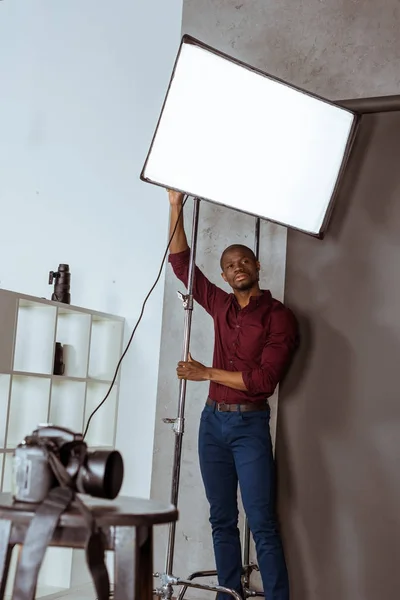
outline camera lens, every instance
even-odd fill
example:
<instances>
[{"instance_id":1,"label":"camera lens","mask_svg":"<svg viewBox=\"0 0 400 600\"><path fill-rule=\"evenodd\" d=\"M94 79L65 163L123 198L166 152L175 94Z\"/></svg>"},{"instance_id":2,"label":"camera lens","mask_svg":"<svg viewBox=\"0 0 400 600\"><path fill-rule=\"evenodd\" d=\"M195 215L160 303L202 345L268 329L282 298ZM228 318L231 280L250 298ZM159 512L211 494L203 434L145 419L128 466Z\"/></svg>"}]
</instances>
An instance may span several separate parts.
<instances>
[{"instance_id":1,"label":"camera lens","mask_svg":"<svg viewBox=\"0 0 400 600\"><path fill-rule=\"evenodd\" d=\"M82 469L79 485L83 492L92 496L108 499L114 499L118 494L122 486L124 471L122 455L117 451L109 451L97 450L99 451L88 452L86 459L85 465Z\"/></svg>"},{"instance_id":2,"label":"camera lens","mask_svg":"<svg viewBox=\"0 0 400 600\"><path fill-rule=\"evenodd\" d=\"M49 284L52 284L55 280L54 287L54 291L51 297L51 300L69 304L71 303L70 286L71 279L71 275L68 264L59 264L58 272L51 271L49 274Z\"/></svg>"}]
</instances>

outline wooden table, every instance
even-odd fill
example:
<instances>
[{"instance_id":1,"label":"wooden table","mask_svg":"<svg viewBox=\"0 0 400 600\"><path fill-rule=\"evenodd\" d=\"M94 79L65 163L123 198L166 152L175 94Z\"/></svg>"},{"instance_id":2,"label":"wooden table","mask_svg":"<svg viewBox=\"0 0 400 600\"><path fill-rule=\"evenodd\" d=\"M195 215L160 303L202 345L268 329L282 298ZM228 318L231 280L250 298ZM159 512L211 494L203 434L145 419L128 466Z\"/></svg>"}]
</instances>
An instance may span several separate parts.
<instances>
[{"instance_id":1,"label":"wooden table","mask_svg":"<svg viewBox=\"0 0 400 600\"><path fill-rule=\"evenodd\" d=\"M114 594L115 600L153 600L153 525L172 523L178 519L178 510L173 506L146 499L119 497L114 502L87 496L80 497L92 511L106 541L106 549L115 552L115 581ZM0 493L0 600L4 597L12 549L17 544L23 544L27 530L34 515L37 505L22 503L14 503L11 494ZM81 549L85 547L87 532L82 514L73 506L62 514L50 546L55 546Z\"/></svg>"}]
</instances>

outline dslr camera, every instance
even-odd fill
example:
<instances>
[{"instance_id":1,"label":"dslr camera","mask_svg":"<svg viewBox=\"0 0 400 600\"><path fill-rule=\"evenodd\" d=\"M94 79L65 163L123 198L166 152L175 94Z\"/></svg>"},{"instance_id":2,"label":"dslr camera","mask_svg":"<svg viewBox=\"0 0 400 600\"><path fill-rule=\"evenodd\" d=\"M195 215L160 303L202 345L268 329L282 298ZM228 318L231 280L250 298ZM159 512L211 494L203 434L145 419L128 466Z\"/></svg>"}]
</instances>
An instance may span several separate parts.
<instances>
[{"instance_id":1,"label":"dslr camera","mask_svg":"<svg viewBox=\"0 0 400 600\"><path fill-rule=\"evenodd\" d=\"M16 501L31 503L39 503L43 501L51 489L59 485L57 479L49 462L49 456L52 452L59 460L70 477L76 492L107 499L114 499L120 491L123 479L123 460L121 454L114 450L109 451L101 450L89 451L82 435L65 428L47 424L38 426L31 435L26 436L23 442L17 446L14 452L13 467L13 496Z\"/></svg>"}]
</instances>

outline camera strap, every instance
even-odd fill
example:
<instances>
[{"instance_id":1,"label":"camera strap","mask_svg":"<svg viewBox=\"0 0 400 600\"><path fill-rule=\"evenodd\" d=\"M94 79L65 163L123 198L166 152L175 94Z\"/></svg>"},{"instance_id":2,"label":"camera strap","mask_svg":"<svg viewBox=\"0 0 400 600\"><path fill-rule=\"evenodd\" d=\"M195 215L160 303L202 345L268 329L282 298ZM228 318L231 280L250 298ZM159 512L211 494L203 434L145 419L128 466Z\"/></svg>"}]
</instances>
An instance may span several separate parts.
<instances>
[{"instance_id":1,"label":"camera strap","mask_svg":"<svg viewBox=\"0 0 400 600\"><path fill-rule=\"evenodd\" d=\"M29 600L34 598L36 589L38 574L47 548L51 541L61 515L70 504L74 496L74 491L69 488L62 488L58 487L50 490L49 494L39 506L29 526L22 549L17 566L12 600Z\"/></svg>"},{"instance_id":2,"label":"camera strap","mask_svg":"<svg viewBox=\"0 0 400 600\"><path fill-rule=\"evenodd\" d=\"M88 531L85 551L87 564L91 574L96 591L98 600L108 600L110 589L109 577L105 562L105 546L101 530L97 527L94 516L90 510L76 494L73 488L71 479L61 463L53 453L49 452L49 463L61 486L51 489L46 497L38 507L28 529L19 559L16 572L12 600L34 600L38 576L46 551L52 539L62 513L74 502L84 517Z\"/></svg>"}]
</instances>

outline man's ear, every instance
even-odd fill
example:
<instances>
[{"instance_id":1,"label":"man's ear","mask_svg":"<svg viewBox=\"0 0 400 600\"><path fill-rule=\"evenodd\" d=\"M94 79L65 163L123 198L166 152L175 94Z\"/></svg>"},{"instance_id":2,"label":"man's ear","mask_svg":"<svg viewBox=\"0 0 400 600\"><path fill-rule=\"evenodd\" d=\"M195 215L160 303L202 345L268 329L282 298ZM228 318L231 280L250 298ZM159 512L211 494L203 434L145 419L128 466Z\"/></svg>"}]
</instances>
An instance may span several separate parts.
<instances>
[{"instance_id":1,"label":"man's ear","mask_svg":"<svg viewBox=\"0 0 400 600\"><path fill-rule=\"evenodd\" d=\"M260 271L261 265L260 267L260 262L258 261L257 260L256 265L257 271Z\"/></svg>"},{"instance_id":2,"label":"man's ear","mask_svg":"<svg viewBox=\"0 0 400 600\"><path fill-rule=\"evenodd\" d=\"M221 274L221 277L225 280L223 281L227 282L227 279L223 271Z\"/></svg>"}]
</instances>

